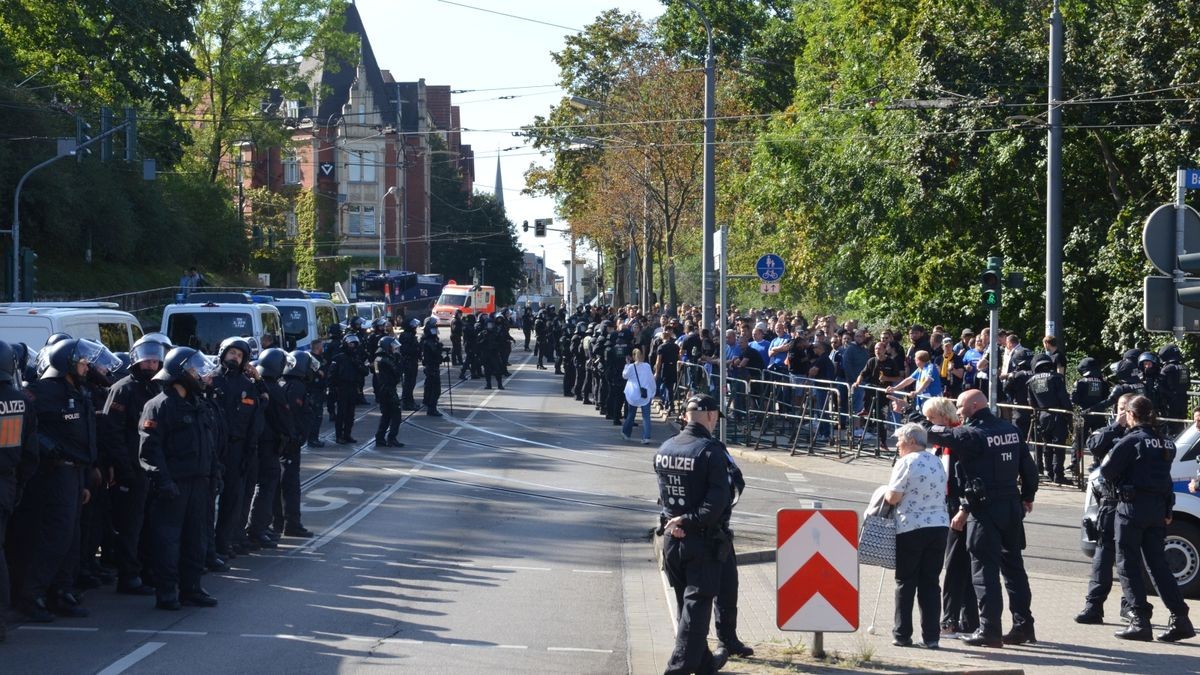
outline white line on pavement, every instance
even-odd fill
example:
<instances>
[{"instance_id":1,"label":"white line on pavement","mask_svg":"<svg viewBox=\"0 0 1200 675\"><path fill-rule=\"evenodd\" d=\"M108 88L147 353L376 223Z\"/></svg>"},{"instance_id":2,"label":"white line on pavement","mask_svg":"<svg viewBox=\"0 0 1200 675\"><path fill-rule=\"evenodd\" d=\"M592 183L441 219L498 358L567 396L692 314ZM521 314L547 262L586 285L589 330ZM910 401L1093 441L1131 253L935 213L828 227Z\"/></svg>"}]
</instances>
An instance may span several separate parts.
<instances>
[{"instance_id":1,"label":"white line on pavement","mask_svg":"<svg viewBox=\"0 0 1200 675\"><path fill-rule=\"evenodd\" d=\"M530 571L551 571L551 568L545 567L511 565L510 565L492 565L491 567L495 569L519 570Z\"/></svg>"},{"instance_id":2,"label":"white line on pavement","mask_svg":"<svg viewBox=\"0 0 1200 675\"><path fill-rule=\"evenodd\" d=\"M613 653L613 650L609 649L575 648L577 647L548 647L546 651L553 652L573 652L594 653L609 654Z\"/></svg>"},{"instance_id":3,"label":"white line on pavement","mask_svg":"<svg viewBox=\"0 0 1200 675\"><path fill-rule=\"evenodd\" d=\"M138 634L169 635L190 636L207 636L209 632L203 631L169 630L141 629L127 629L125 633Z\"/></svg>"},{"instance_id":4,"label":"white line on pavement","mask_svg":"<svg viewBox=\"0 0 1200 675\"><path fill-rule=\"evenodd\" d=\"M587 574L613 574L613 571L609 570L593 570L577 569L573 569L570 571L574 573Z\"/></svg>"},{"instance_id":5,"label":"white line on pavement","mask_svg":"<svg viewBox=\"0 0 1200 675\"><path fill-rule=\"evenodd\" d=\"M123 657L99 672L98 675L118 675L167 644L163 642L147 642L139 647L129 654Z\"/></svg>"},{"instance_id":6,"label":"white line on pavement","mask_svg":"<svg viewBox=\"0 0 1200 675\"><path fill-rule=\"evenodd\" d=\"M49 626L20 626L18 630L45 631L72 632L96 632L100 630L98 627L71 627Z\"/></svg>"},{"instance_id":7,"label":"white line on pavement","mask_svg":"<svg viewBox=\"0 0 1200 675\"><path fill-rule=\"evenodd\" d=\"M664 595L672 625L672 633L678 635L678 611L676 606L674 590L671 587L665 570L660 570L660 574L664 591Z\"/></svg>"}]
</instances>

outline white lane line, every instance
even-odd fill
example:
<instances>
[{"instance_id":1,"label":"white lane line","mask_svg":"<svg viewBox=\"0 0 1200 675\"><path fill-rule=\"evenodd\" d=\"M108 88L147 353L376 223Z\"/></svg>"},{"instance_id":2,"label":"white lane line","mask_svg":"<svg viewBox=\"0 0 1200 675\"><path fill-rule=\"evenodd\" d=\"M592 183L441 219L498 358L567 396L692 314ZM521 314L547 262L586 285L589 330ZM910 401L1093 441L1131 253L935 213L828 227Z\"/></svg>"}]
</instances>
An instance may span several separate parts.
<instances>
[{"instance_id":1,"label":"white lane line","mask_svg":"<svg viewBox=\"0 0 1200 675\"><path fill-rule=\"evenodd\" d=\"M96 632L100 630L98 627L69 627L47 626L20 626L17 630L46 631L69 632Z\"/></svg>"},{"instance_id":2,"label":"white lane line","mask_svg":"<svg viewBox=\"0 0 1200 675\"><path fill-rule=\"evenodd\" d=\"M239 636L244 638L265 639L272 639L295 640L304 641L308 639L300 636L289 634L268 634L244 633Z\"/></svg>"},{"instance_id":3,"label":"white lane line","mask_svg":"<svg viewBox=\"0 0 1200 675\"><path fill-rule=\"evenodd\" d=\"M614 572L610 570L595 570L577 569L573 569L570 571L574 573L587 574L597 574L610 575Z\"/></svg>"},{"instance_id":4,"label":"white lane line","mask_svg":"<svg viewBox=\"0 0 1200 675\"><path fill-rule=\"evenodd\" d=\"M424 641L412 639L392 638L387 638L383 640L383 644L400 644L417 645L424 644Z\"/></svg>"},{"instance_id":5,"label":"white lane line","mask_svg":"<svg viewBox=\"0 0 1200 675\"><path fill-rule=\"evenodd\" d=\"M99 672L98 675L117 675L123 672L167 644L163 642L147 642L136 649L132 652L113 663Z\"/></svg>"},{"instance_id":6,"label":"white lane line","mask_svg":"<svg viewBox=\"0 0 1200 675\"><path fill-rule=\"evenodd\" d=\"M495 645L495 648L502 649L507 649L524 650L529 648L524 645Z\"/></svg>"},{"instance_id":7,"label":"white lane line","mask_svg":"<svg viewBox=\"0 0 1200 675\"><path fill-rule=\"evenodd\" d=\"M789 472L784 474L790 482L809 482L803 473L796 473Z\"/></svg>"},{"instance_id":8,"label":"white lane line","mask_svg":"<svg viewBox=\"0 0 1200 675\"><path fill-rule=\"evenodd\" d=\"M545 567L511 565L510 565L492 565L491 567L494 569L518 570L529 571L551 571L551 568Z\"/></svg>"},{"instance_id":9,"label":"white lane line","mask_svg":"<svg viewBox=\"0 0 1200 675\"><path fill-rule=\"evenodd\" d=\"M573 652L592 653L609 654L613 653L613 650L607 649L577 648L575 647L547 647L547 651L552 652Z\"/></svg>"},{"instance_id":10,"label":"white lane line","mask_svg":"<svg viewBox=\"0 0 1200 675\"><path fill-rule=\"evenodd\" d=\"M169 635L188 636L207 636L209 632L203 631L169 630L139 629L127 629L125 633L138 634Z\"/></svg>"}]
</instances>

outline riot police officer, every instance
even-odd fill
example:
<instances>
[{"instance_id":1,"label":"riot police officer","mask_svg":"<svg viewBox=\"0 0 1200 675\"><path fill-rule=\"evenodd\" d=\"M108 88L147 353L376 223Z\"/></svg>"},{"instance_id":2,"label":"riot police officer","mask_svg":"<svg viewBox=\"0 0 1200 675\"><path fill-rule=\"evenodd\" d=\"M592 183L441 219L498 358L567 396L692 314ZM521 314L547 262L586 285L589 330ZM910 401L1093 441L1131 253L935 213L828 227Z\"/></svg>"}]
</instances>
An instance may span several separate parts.
<instances>
[{"instance_id":1,"label":"riot police officer","mask_svg":"<svg viewBox=\"0 0 1200 675\"><path fill-rule=\"evenodd\" d=\"M451 365L461 365L463 361L463 350L464 324L462 316L462 309L457 309L450 324L451 356Z\"/></svg>"},{"instance_id":2,"label":"riot police officer","mask_svg":"<svg viewBox=\"0 0 1200 675\"><path fill-rule=\"evenodd\" d=\"M301 448L307 435L308 420L312 413L308 395L308 381L312 378L318 367L316 360L309 352L292 351L283 372L282 385L293 421L294 433L283 447L279 460L280 468L279 497L276 501L274 516L275 530L289 537L310 538L314 534L303 526L301 520L300 491Z\"/></svg>"},{"instance_id":3,"label":"riot police officer","mask_svg":"<svg viewBox=\"0 0 1200 675\"><path fill-rule=\"evenodd\" d=\"M679 434L663 443L653 458L662 509L664 570L676 596L679 616L675 645L666 667L665 673L714 673L723 666L727 658L725 650L709 651L707 637L714 598L719 591L721 568L729 553L729 542L721 527L731 496L727 449L711 436L721 414L717 402L708 395L697 395L688 400L685 409L687 424Z\"/></svg>"},{"instance_id":4,"label":"riot police officer","mask_svg":"<svg viewBox=\"0 0 1200 675\"><path fill-rule=\"evenodd\" d=\"M276 493L280 486L282 468L281 461L298 435L291 401L281 381L285 370L294 364L294 359L282 349L272 348L263 351L260 355L257 368L265 388L268 400L264 412L264 422L257 446L257 474L255 488L251 498L249 520L246 526L246 534L250 541L263 548L276 548L275 537L270 536L268 529L273 522Z\"/></svg>"},{"instance_id":5,"label":"riot police officer","mask_svg":"<svg viewBox=\"0 0 1200 675\"><path fill-rule=\"evenodd\" d=\"M440 365L442 361L442 345L438 336L438 326L435 318L430 317L426 320L420 345L421 360L425 374L423 400L427 415L441 418L442 414L436 407L441 393Z\"/></svg>"},{"instance_id":6,"label":"riot police officer","mask_svg":"<svg viewBox=\"0 0 1200 675\"><path fill-rule=\"evenodd\" d=\"M6 432L5 441L0 447L0 643L6 639L6 616L11 605L9 572L4 553L5 537L10 519L19 501L22 488L35 471L38 461L38 450L36 441L37 421L33 408L20 386L21 378L16 355L8 343L0 341L0 428Z\"/></svg>"},{"instance_id":7,"label":"riot police officer","mask_svg":"<svg viewBox=\"0 0 1200 675\"><path fill-rule=\"evenodd\" d=\"M1082 358L1077 367L1080 377L1075 383L1071 396L1071 403L1083 412L1101 403L1108 398L1111 387L1101 376L1101 368L1099 362L1091 357ZM1073 438L1076 459L1073 463L1073 471L1084 471L1081 463L1077 466L1074 462L1080 462L1087 439L1097 429L1104 426L1104 419L1101 415L1084 413L1079 417Z\"/></svg>"},{"instance_id":8,"label":"riot police officer","mask_svg":"<svg viewBox=\"0 0 1200 675\"><path fill-rule=\"evenodd\" d=\"M1111 406L1115 409L1116 404L1120 397L1126 394L1132 394L1139 395L1144 393L1144 387L1139 377L1136 362L1124 357L1116 366L1114 374L1117 384L1111 388L1108 397L1084 410L1085 413L1095 412Z\"/></svg>"},{"instance_id":9,"label":"riot police officer","mask_svg":"<svg viewBox=\"0 0 1200 675\"><path fill-rule=\"evenodd\" d=\"M1131 612L1130 622L1125 629L1114 635L1121 639L1148 641L1152 639L1151 615L1153 607L1148 603L1141 561L1145 559L1145 566L1164 604L1171 613L1168 629L1156 637L1159 641L1172 642L1193 637L1196 633L1188 617L1188 608L1165 558L1164 543L1167 525L1171 524L1174 498L1171 470L1176 450L1174 442L1162 435L1157 423L1157 415L1150 399L1144 396L1136 396L1130 400L1124 413L1129 430L1107 455L1100 468L1100 475L1117 492L1116 541L1118 552L1118 571L1123 591Z\"/></svg>"},{"instance_id":10,"label":"riot police officer","mask_svg":"<svg viewBox=\"0 0 1200 675\"><path fill-rule=\"evenodd\" d=\"M586 324L582 321L575 323L575 330L571 340L568 356L571 360L574 380L571 392L577 401L583 401L586 381L587 355L585 345L586 335Z\"/></svg>"},{"instance_id":11,"label":"riot police officer","mask_svg":"<svg viewBox=\"0 0 1200 675\"><path fill-rule=\"evenodd\" d=\"M1033 359L1033 374L1027 381L1028 398L1035 409L1039 443L1037 447L1037 464L1058 484L1068 484L1065 475L1065 447L1056 447L1065 444L1068 431L1068 413L1053 412L1049 410L1069 410L1071 406L1064 376L1058 373L1051 357L1043 353Z\"/></svg>"},{"instance_id":12,"label":"riot police officer","mask_svg":"<svg viewBox=\"0 0 1200 675\"><path fill-rule=\"evenodd\" d=\"M218 506L215 536L216 554L227 560L247 551L239 542L245 535L241 532L248 510L247 495L252 493L253 478L250 473L251 465L257 467L257 442L264 419L258 384L246 374L246 366L251 354L250 347L244 339L235 337L224 340L218 348L218 372L213 376L212 386L219 406L223 410L228 437L222 480L224 487Z\"/></svg>"},{"instance_id":13,"label":"riot police officer","mask_svg":"<svg viewBox=\"0 0 1200 675\"><path fill-rule=\"evenodd\" d=\"M115 534L114 558L118 573L117 592L134 595L153 595L154 589L141 580L142 568L139 552L149 486L149 481L138 460L139 444L139 421L146 404L161 391L160 383L152 379L158 372L165 357L165 348L161 343L142 337L130 350L130 372L112 386L98 420L99 444L112 462L114 488L112 492L112 523Z\"/></svg>"},{"instance_id":14,"label":"riot police officer","mask_svg":"<svg viewBox=\"0 0 1200 675\"><path fill-rule=\"evenodd\" d=\"M564 377L562 385L563 397L569 397L574 395L575 378L576 374L574 352L572 346L576 336L575 330L563 329L561 333L558 352L559 359Z\"/></svg>"},{"instance_id":15,"label":"riot police officer","mask_svg":"<svg viewBox=\"0 0 1200 675\"><path fill-rule=\"evenodd\" d=\"M191 348L177 346L167 354L162 369L154 376L164 389L146 404L139 423L139 459L153 486L147 524L156 591L156 608L177 611L182 604L204 607L216 607L217 601L200 586L205 560L204 519L210 494L210 481L218 480L218 466L207 415L199 398L205 386L204 380L215 368L204 355Z\"/></svg>"},{"instance_id":16,"label":"riot police officer","mask_svg":"<svg viewBox=\"0 0 1200 675\"><path fill-rule=\"evenodd\" d=\"M1115 523L1117 496L1115 492L1109 489L1104 481L1093 481L1089 487L1093 492L1098 507L1093 538L1095 542L1089 583L1084 609L1073 618L1079 624L1103 624L1103 607L1112 586L1113 576L1113 566L1116 560ZM1087 445L1093 456L1095 466L1099 466L1110 451L1127 432L1125 412L1129 401L1134 398L1134 394L1125 394L1118 401L1118 414L1111 423L1093 433L1087 440ZM1121 603L1121 617L1128 618L1128 605L1122 594Z\"/></svg>"},{"instance_id":17,"label":"riot police officer","mask_svg":"<svg viewBox=\"0 0 1200 675\"><path fill-rule=\"evenodd\" d=\"M463 328L464 359L461 365L459 380L465 380L471 377L477 377L476 372L478 368L478 335L477 326L473 315L469 315L464 319Z\"/></svg>"},{"instance_id":18,"label":"riot police officer","mask_svg":"<svg viewBox=\"0 0 1200 675\"><path fill-rule=\"evenodd\" d=\"M531 335L535 321L531 307L527 304L523 311L521 318L521 326L524 336L524 351L528 352L530 343Z\"/></svg>"},{"instance_id":19,"label":"riot police officer","mask_svg":"<svg viewBox=\"0 0 1200 675\"><path fill-rule=\"evenodd\" d=\"M332 324L328 330L329 342L325 349L324 361L330 368L327 372L327 382L326 405L329 415L330 421L336 424L338 417L336 410L337 400L337 393L332 376L332 365L335 358L342 349L342 342L344 335L344 327L340 324Z\"/></svg>"},{"instance_id":20,"label":"riot police officer","mask_svg":"<svg viewBox=\"0 0 1200 675\"><path fill-rule=\"evenodd\" d=\"M1007 400L1016 407L1011 410L1011 421L1017 427L1022 439L1027 440L1033 418L1033 414L1027 409L1030 405L1028 383L1033 374L1031 370L1032 353L1027 350L1023 350L1014 355L1010 363L1011 370L1004 380L1003 387ZM1042 465L1039 461L1037 469L1042 470Z\"/></svg>"},{"instance_id":21,"label":"riot police officer","mask_svg":"<svg viewBox=\"0 0 1200 675\"><path fill-rule=\"evenodd\" d=\"M317 339L313 341L310 347L310 354L313 360L312 364L315 368L306 383L307 399L309 414L306 427L301 429L306 433L308 448L320 448L326 445L320 438L320 430L328 385L328 359L325 353L324 340Z\"/></svg>"},{"instance_id":22,"label":"riot police officer","mask_svg":"<svg viewBox=\"0 0 1200 675\"><path fill-rule=\"evenodd\" d=\"M535 349L538 360L536 368L540 370L545 370L544 361L547 357L549 334L549 329L545 309L538 313L534 326L534 331L536 338L536 342Z\"/></svg>"},{"instance_id":23,"label":"riot police officer","mask_svg":"<svg viewBox=\"0 0 1200 675\"><path fill-rule=\"evenodd\" d=\"M1169 404L1165 384L1161 372L1161 364L1157 355L1152 352L1143 352L1138 359L1138 370L1143 389L1142 394L1148 398L1154 407L1156 416L1164 416Z\"/></svg>"},{"instance_id":24,"label":"riot police officer","mask_svg":"<svg viewBox=\"0 0 1200 675\"><path fill-rule=\"evenodd\" d=\"M615 334L615 338L609 342L605 353L604 368L605 381L607 385L606 409L606 417L613 421L613 425L619 425L623 419L622 407L625 403L625 398L623 394L624 380L622 376L623 370L632 354L632 337L629 331L625 329Z\"/></svg>"},{"instance_id":25,"label":"riot police officer","mask_svg":"<svg viewBox=\"0 0 1200 675\"><path fill-rule=\"evenodd\" d=\"M504 389L499 350L501 337L499 327L491 317L485 321L485 328L480 333L477 341L479 358L482 362L485 381L485 389L492 389L491 383L494 378L500 391Z\"/></svg>"},{"instance_id":26,"label":"riot police officer","mask_svg":"<svg viewBox=\"0 0 1200 675\"><path fill-rule=\"evenodd\" d=\"M963 639L967 645L992 647L1036 641L1033 618L1030 609L1031 593L1021 554L1025 544L1023 517L1031 511L1038 485L1037 470L1022 436L1013 424L995 416L988 408L986 396L979 390L969 390L958 397L958 409L965 422L959 427L932 426L929 431L929 442L948 448L959 457L958 483L962 499L958 513L951 519L951 528L961 531L966 528L968 549L972 558L973 581L979 605L980 627L975 633ZM1001 635L1001 617L1003 606L1000 584L1002 575L1009 594L1014 625L1009 633Z\"/></svg>"},{"instance_id":27,"label":"riot police officer","mask_svg":"<svg viewBox=\"0 0 1200 675\"><path fill-rule=\"evenodd\" d=\"M1188 390L1190 386L1190 375L1188 367L1182 362L1183 356L1178 346L1172 343L1163 346L1157 353L1162 363L1161 371L1163 391L1166 407L1165 416L1174 419L1182 419L1187 417L1188 411ZM1169 428L1175 433L1181 431L1184 423L1172 422Z\"/></svg>"},{"instance_id":28,"label":"riot police officer","mask_svg":"<svg viewBox=\"0 0 1200 675\"><path fill-rule=\"evenodd\" d=\"M358 443L351 435L354 422L358 382L365 374L367 370L358 353L360 341L355 334L346 334L342 340L342 348L332 360L330 378L337 404L337 416L335 420L335 442L342 444Z\"/></svg>"},{"instance_id":29,"label":"riot police officer","mask_svg":"<svg viewBox=\"0 0 1200 675\"><path fill-rule=\"evenodd\" d=\"M375 435L375 442L377 447L404 447L398 439L398 429L403 417L397 388L400 384L402 378L397 359L398 342L396 338L386 337L380 341L373 365L374 375L373 386L381 415Z\"/></svg>"},{"instance_id":30,"label":"riot police officer","mask_svg":"<svg viewBox=\"0 0 1200 675\"><path fill-rule=\"evenodd\" d=\"M416 410L417 408L414 397L414 392L420 360L420 346L416 331L420 324L419 320L414 318L405 323L403 331L397 339L398 343L397 356L400 372L403 378L402 387L401 405L404 410Z\"/></svg>"}]
</instances>

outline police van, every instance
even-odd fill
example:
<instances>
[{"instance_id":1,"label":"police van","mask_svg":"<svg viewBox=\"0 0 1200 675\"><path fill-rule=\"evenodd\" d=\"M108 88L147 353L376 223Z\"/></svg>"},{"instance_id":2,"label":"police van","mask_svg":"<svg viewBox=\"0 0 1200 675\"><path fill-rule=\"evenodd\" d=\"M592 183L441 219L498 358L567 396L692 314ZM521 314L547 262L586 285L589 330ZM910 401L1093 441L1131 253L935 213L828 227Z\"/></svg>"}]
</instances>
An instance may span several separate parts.
<instances>
[{"instance_id":1,"label":"police van","mask_svg":"<svg viewBox=\"0 0 1200 675\"><path fill-rule=\"evenodd\" d=\"M1194 424L1190 424L1176 439L1176 456L1171 471L1175 501L1172 523L1167 527L1165 543L1165 558L1183 594L1190 597L1200 597L1200 495L1189 493L1187 484L1197 473L1197 459L1200 454L1200 433ZM1081 548L1088 557L1092 556L1096 543L1095 525L1098 509L1093 489L1086 490L1083 521L1081 529ZM1090 474L1089 485L1094 483L1099 474L1097 469Z\"/></svg>"},{"instance_id":2,"label":"police van","mask_svg":"<svg viewBox=\"0 0 1200 675\"><path fill-rule=\"evenodd\" d=\"M53 333L65 333L77 338L86 338L100 341L113 352L127 352L133 343L143 335L142 325L132 314L120 310L116 303L102 302L48 302L44 303L0 303L0 338L11 343L23 342L34 350L39 350Z\"/></svg>"},{"instance_id":3,"label":"police van","mask_svg":"<svg viewBox=\"0 0 1200 675\"><path fill-rule=\"evenodd\" d=\"M279 310L282 326L284 347L289 350L297 349L308 350L314 340L328 335L329 327L338 322L336 311L332 302L327 299L299 298L276 298L270 303Z\"/></svg>"},{"instance_id":4,"label":"police van","mask_svg":"<svg viewBox=\"0 0 1200 675\"><path fill-rule=\"evenodd\" d=\"M246 302L215 302L172 304L165 307L162 319L162 329L176 346L189 346L209 355L216 355L221 342L230 337L246 338L255 359L262 348L283 347L282 320L278 309L270 304L252 301L248 296Z\"/></svg>"}]
</instances>

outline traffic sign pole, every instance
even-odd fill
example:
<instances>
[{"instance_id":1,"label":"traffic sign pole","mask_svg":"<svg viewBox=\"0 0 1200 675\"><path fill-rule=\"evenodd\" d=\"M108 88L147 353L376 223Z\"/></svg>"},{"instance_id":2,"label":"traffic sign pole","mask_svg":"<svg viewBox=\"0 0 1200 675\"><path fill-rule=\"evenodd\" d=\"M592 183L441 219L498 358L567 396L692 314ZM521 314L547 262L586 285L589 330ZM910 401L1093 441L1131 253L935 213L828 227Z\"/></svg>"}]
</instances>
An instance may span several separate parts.
<instances>
[{"instance_id":1,"label":"traffic sign pole","mask_svg":"<svg viewBox=\"0 0 1200 675\"><path fill-rule=\"evenodd\" d=\"M719 255L719 297L720 311L717 317L717 325L720 330L720 335L716 336L722 352L719 367L719 407L724 415L726 409L727 365L724 350L726 346L724 332L729 311L727 304L727 246L728 228L727 224L723 224L719 231L720 236L718 249ZM719 420L719 437L722 443L726 442L727 427L725 417L721 416Z\"/></svg>"},{"instance_id":2,"label":"traffic sign pole","mask_svg":"<svg viewBox=\"0 0 1200 675\"><path fill-rule=\"evenodd\" d=\"M1181 166L1177 171L1176 197L1175 204L1176 209L1175 234L1175 261L1173 273L1177 290L1184 286L1186 276L1178 264L1178 256L1186 253L1185 230L1185 202L1188 172ZM1176 341L1182 340L1184 333L1184 310L1181 303L1176 302L1174 312L1173 332Z\"/></svg>"}]
</instances>

